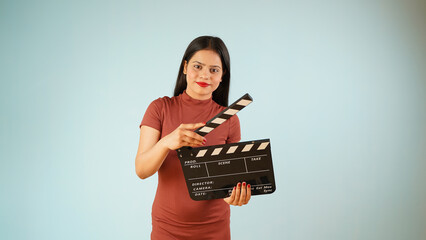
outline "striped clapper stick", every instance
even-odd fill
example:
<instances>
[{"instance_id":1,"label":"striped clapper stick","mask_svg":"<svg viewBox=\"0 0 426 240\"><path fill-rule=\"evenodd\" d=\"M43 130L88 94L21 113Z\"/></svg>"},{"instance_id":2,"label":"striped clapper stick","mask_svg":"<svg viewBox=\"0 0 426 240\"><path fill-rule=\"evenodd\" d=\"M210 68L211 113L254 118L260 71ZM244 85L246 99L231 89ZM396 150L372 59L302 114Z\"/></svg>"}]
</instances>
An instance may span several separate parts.
<instances>
[{"instance_id":1,"label":"striped clapper stick","mask_svg":"<svg viewBox=\"0 0 426 240\"><path fill-rule=\"evenodd\" d=\"M258 140L236 143L193 148L185 147L178 149L177 152L183 171L190 197L194 200L204 200L224 198L230 195L234 186L239 182L245 182L251 185L251 189L252 195L268 194L275 191L275 184L271 153L271 145L269 139ZM206 135L237 112L252 102L252 98L247 94L226 109L208 121L204 127L196 130L202 137ZM207 126L213 129L202 129Z\"/></svg>"},{"instance_id":2,"label":"striped clapper stick","mask_svg":"<svg viewBox=\"0 0 426 240\"><path fill-rule=\"evenodd\" d=\"M253 101L252 97L247 93L232 104L227 108L221 112L219 113L207 122L206 122L205 126L202 127L194 131L197 133L202 136L206 135L214 129L230 118L249 104Z\"/></svg>"}]
</instances>

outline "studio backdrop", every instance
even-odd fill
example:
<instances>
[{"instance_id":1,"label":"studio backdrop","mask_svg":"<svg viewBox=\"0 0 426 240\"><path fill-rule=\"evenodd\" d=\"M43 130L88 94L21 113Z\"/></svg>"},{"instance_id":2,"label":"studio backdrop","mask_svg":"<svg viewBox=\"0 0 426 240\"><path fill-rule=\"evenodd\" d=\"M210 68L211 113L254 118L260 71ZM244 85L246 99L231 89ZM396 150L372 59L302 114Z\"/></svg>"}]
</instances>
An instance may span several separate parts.
<instances>
[{"instance_id":1,"label":"studio backdrop","mask_svg":"<svg viewBox=\"0 0 426 240\"><path fill-rule=\"evenodd\" d=\"M142 181L135 173L134 164L139 138L139 125L149 103L160 97L172 95L181 59L189 42L201 35L214 35L224 40L231 55L231 78L230 103L249 92L254 101L238 114L241 124L242 140L271 139L271 153L275 174L276 190L273 194L253 196L249 204L242 207L231 207L231 225L232 239L344 240L420 240L426 238L426 9L424 1L360 0L241 1L57 1L3 0L0 4L0 97L1 101L0 168L1 189L0 206L0 239L149 239L151 228L151 208L156 189L157 175Z\"/></svg>"}]
</instances>

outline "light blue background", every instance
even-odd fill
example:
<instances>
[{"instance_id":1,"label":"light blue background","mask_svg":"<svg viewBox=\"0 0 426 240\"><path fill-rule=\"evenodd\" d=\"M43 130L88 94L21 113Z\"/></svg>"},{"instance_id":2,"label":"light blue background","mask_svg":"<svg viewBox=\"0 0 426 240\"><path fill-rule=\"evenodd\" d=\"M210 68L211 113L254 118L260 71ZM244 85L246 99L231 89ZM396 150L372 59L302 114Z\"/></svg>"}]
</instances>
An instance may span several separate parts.
<instances>
[{"instance_id":1,"label":"light blue background","mask_svg":"<svg viewBox=\"0 0 426 240\"><path fill-rule=\"evenodd\" d=\"M389 240L426 239L426 5L424 1L337 0L309 1L112 1L22 1L0 1L1 153L0 239L148 239L151 227L150 211L156 188L157 176L141 181L134 172L134 162L139 136L138 126L149 103L159 97L172 94L180 60L189 42L199 35L216 35L225 40L231 55L232 69L230 102L247 92L253 96L254 102L239 114L242 127L242 140L271 138L277 190L273 195L253 197L248 206L232 208L231 228L233 239L346 240L354 239Z\"/></svg>"}]
</instances>

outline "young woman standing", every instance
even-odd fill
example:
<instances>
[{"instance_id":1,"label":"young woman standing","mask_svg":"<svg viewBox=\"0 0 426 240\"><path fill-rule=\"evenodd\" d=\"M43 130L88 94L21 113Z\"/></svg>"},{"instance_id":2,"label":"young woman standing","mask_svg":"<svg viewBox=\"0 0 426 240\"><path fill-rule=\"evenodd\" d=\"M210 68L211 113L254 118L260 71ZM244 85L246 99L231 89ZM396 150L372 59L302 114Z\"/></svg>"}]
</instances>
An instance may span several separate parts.
<instances>
[{"instance_id":1,"label":"young woman standing","mask_svg":"<svg viewBox=\"0 0 426 240\"><path fill-rule=\"evenodd\" d=\"M240 142L240 126L238 117L235 115L206 136L202 137L192 131L202 126L210 119L228 106L228 100L230 81L230 60L228 50L220 38L209 36L203 36L195 39L190 43L183 57L180 67L173 98L165 97L153 101L146 111L140 126L140 140L135 165L137 175L142 179L147 178L158 172L158 186L152 209L152 228L151 239L159 239L163 240L174 239L217 239L223 240L230 239L230 205L242 206L249 202L251 195L250 185L246 186L245 182L236 184L229 198L200 201L194 201L189 196L181 166L175 150L184 146L195 147Z\"/></svg>"}]
</instances>

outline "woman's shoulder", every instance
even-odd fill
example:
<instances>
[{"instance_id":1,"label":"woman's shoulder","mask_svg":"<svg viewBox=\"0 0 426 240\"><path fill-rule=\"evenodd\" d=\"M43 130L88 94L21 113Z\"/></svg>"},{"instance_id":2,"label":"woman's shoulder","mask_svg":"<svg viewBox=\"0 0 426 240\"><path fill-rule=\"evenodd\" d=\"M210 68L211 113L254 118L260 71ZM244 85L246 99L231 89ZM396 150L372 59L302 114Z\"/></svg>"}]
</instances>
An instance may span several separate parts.
<instances>
[{"instance_id":1,"label":"woman's shoulder","mask_svg":"<svg viewBox=\"0 0 426 240\"><path fill-rule=\"evenodd\" d=\"M165 96L164 97L160 97L152 101L151 102L148 106L145 112L144 116L148 118L150 117L156 119L162 119L166 113L176 108L174 106L176 101L175 97L171 97Z\"/></svg>"},{"instance_id":2,"label":"woman's shoulder","mask_svg":"<svg viewBox=\"0 0 426 240\"><path fill-rule=\"evenodd\" d=\"M165 104L167 105L172 104L178 101L178 97L174 96L172 97L166 96L162 96L164 97L160 97L152 101L151 104L159 105L163 105Z\"/></svg>"},{"instance_id":3,"label":"woman's shoulder","mask_svg":"<svg viewBox=\"0 0 426 240\"><path fill-rule=\"evenodd\" d=\"M155 112L163 114L167 112L173 111L178 108L179 104L179 97L175 97L163 96L165 97L160 97L152 101L149 105L148 110L151 111L155 111Z\"/></svg>"}]
</instances>

